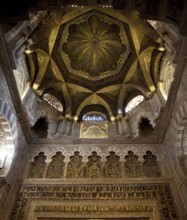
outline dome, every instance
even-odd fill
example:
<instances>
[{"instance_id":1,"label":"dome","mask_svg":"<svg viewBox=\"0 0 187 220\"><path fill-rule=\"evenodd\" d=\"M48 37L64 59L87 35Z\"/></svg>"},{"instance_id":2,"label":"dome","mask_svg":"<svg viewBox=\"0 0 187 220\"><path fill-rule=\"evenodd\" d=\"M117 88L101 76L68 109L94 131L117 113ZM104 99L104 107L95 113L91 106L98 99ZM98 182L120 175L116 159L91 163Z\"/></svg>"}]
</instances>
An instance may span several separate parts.
<instances>
[{"instance_id":1,"label":"dome","mask_svg":"<svg viewBox=\"0 0 187 220\"><path fill-rule=\"evenodd\" d=\"M82 73L83 78L92 77L93 81L115 73L119 72L126 58L128 50L125 41L126 41L124 36L121 35L126 35L122 25L113 19L107 20L101 14L94 12L87 15L86 17L84 16L77 21L73 22L65 27L64 34L68 33L65 37L65 41L62 40L62 44L61 49L63 58L65 58L66 65L70 72L73 72L74 74L78 74Z\"/></svg>"}]
</instances>

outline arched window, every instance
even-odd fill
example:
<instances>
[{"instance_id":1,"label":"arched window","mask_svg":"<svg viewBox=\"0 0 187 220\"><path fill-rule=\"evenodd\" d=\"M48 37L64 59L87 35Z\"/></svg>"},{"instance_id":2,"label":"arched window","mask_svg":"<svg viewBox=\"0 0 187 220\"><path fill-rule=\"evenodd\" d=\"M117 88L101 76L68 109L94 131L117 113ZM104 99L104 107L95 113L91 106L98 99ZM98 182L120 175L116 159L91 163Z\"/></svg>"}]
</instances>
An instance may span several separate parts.
<instances>
[{"instance_id":1,"label":"arched window","mask_svg":"<svg viewBox=\"0 0 187 220\"><path fill-rule=\"evenodd\" d=\"M53 107L57 110L61 112L63 112L64 108L63 110L63 106L59 100L54 96L48 93L45 93L43 96L43 100L44 100Z\"/></svg>"},{"instance_id":2,"label":"arched window","mask_svg":"<svg viewBox=\"0 0 187 220\"><path fill-rule=\"evenodd\" d=\"M126 113L130 111L137 106L144 100L144 96L143 95L139 95L135 97L129 101L125 108L125 111Z\"/></svg>"},{"instance_id":3,"label":"arched window","mask_svg":"<svg viewBox=\"0 0 187 220\"><path fill-rule=\"evenodd\" d=\"M106 116L103 114L99 112L91 112L84 114L82 118L82 121L87 122L102 122L106 120Z\"/></svg>"}]
</instances>

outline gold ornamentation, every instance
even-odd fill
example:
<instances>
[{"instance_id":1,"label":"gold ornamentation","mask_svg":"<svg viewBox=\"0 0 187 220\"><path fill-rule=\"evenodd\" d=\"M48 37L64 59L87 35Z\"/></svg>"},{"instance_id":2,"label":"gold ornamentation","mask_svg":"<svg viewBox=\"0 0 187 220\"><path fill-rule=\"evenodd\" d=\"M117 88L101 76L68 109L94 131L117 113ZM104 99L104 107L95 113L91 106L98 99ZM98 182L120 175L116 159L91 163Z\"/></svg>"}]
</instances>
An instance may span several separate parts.
<instances>
[{"instance_id":1,"label":"gold ornamentation","mask_svg":"<svg viewBox=\"0 0 187 220\"><path fill-rule=\"evenodd\" d=\"M170 185L166 183L161 184L137 184L133 185L119 184L113 185L109 184L85 185L74 185L70 184L66 185L59 184L53 185L22 185L19 190L18 195L10 220L21 220L26 219L31 202L40 201L47 201L51 203L58 201L61 205L59 206L55 206L57 209L53 209L53 206L47 205L40 205L35 207L35 212L45 211L48 212L55 212L54 210L61 212L75 212L77 208L77 214L84 212L84 206L81 204L78 206L65 204L66 201L75 201L79 202L84 200L85 201L98 201L98 203L102 201L109 202L121 201L121 205L117 204L114 209L115 212L118 206L118 212L124 212L130 210L134 212L138 211L141 207L141 205L129 205L125 206L122 201L138 201L141 203L142 200L151 202L152 201L157 202L159 211L162 219L167 220L172 218L177 220L178 216L174 202L173 196L171 190ZM90 213L92 208L93 214L98 212L103 212L108 210L112 212L113 205L102 203L100 207L99 204L95 203L92 205L86 204L85 213ZM142 209L146 212L152 211L151 205L143 206ZM103 207L103 211L101 211L101 207ZM75 209L73 211L73 206Z\"/></svg>"},{"instance_id":2,"label":"gold ornamentation","mask_svg":"<svg viewBox=\"0 0 187 220\"><path fill-rule=\"evenodd\" d=\"M129 151L127 156L125 156L126 163L125 161L124 166L124 173L126 177L134 178L141 177L142 175L141 168L141 164L138 160L138 156L134 155L135 154L131 151Z\"/></svg>"},{"instance_id":3,"label":"gold ornamentation","mask_svg":"<svg viewBox=\"0 0 187 220\"><path fill-rule=\"evenodd\" d=\"M111 152L109 153L110 155L106 157L107 161L105 165L105 176L111 178L118 178L122 177L122 168L120 160L119 162L120 158L119 156L114 153L116 152Z\"/></svg>"},{"instance_id":4,"label":"gold ornamentation","mask_svg":"<svg viewBox=\"0 0 187 220\"><path fill-rule=\"evenodd\" d=\"M63 162L65 158L62 154L62 152L58 151L60 152L57 152L55 156L52 157L52 162L49 163L51 164L49 164L46 176L48 178L62 178L64 173L64 171L65 163Z\"/></svg>"},{"instance_id":5,"label":"gold ornamentation","mask_svg":"<svg viewBox=\"0 0 187 220\"><path fill-rule=\"evenodd\" d=\"M79 178L83 177L84 165L84 163L82 161L83 157L78 154L81 154L77 151L76 151L73 156L70 157L70 161L67 166L67 173L66 177L69 178Z\"/></svg>"},{"instance_id":6,"label":"gold ornamentation","mask_svg":"<svg viewBox=\"0 0 187 220\"><path fill-rule=\"evenodd\" d=\"M92 155L88 157L88 161L86 167L82 161L82 156L80 156L78 151L76 151L73 156L70 157L70 162L68 163L66 168L64 160L65 158L61 152L57 152L55 156L52 157L52 162L48 165L46 177L48 178L97 178L129 178L152 177L161 177L161 170L159 165L157 161L157 157L155 156L149 151L146 152L147 155L143 155L145 160L143 164L138 161L138 156L131 151L129 151L127 156L124 157L126 161L125 160L124 166L120 163L120 158L115 152L111 151L107 157L106 156L107 161L104 165L101 161L101 157L97 155L97 152L92 152ZM44 156L41 151L39 155L34 158L34 162L32 163L28 174L28 178L44 178L42 169L45 169L46 163L45 165L45 160L46 156ZM64 177L64 173L67 175Z\"/></svg>"},{"instance_id":7,"label":"gold ornamentation","mask_svg":"<svg viewBox=\"0 0 187 220\"><path fill-rule=\"evenodd\" d=\"M128 56L129 50L128 42L126 34L123 26L116 20L110 19L103 15L97 12L92 13L75 20L65 26L62 39L60 52L67 67L70 72L79 75L84 78L88 78L94 80L98 80L101 78L107 77L110 75L116 74L119 72Z\"/></svg>"},{"instance_id":8,"label":"gold ornamentation","mask_svg":"<svg viewBox=\"0 0 187 220\"><path fill-rule=\"evenodd\" d=\"M89 160L86 166L86 177L91 178L98 178L102 176L102 164L100 160L101 160L101 157L96 154L98 153L94 151L93 153L92 151L92 155L88 157L88 161Z\"/></svg>"},{"instance_id":9,"label":"gold ornamentation","mask_svg":"<svg viewBox=\"0 0 187 220\"><path fill-rule=\"evenodd\" d=\"M92 213L106 213L107 211L107 214L112 213L122 213L126 212L129 213L151 212L153 211L153 207L152 206L142 205L83 205L75 206L77 205L70 206L72 205L63 206L57 205L59 206L42 205L40 206L36 206L34 210L34 212L44 212L51 213L49 212L56 213L54 212L73 213L81 212Z\"/></svg>"}]
</instances>

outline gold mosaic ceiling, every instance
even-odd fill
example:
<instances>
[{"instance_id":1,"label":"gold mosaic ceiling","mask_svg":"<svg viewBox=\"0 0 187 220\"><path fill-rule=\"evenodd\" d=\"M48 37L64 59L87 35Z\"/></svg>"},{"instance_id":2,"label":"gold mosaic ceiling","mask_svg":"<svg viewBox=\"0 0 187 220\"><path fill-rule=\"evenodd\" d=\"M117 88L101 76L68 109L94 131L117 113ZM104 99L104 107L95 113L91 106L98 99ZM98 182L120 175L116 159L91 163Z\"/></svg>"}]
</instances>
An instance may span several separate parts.
<instances>
[{"instance_id":1,"label":"gold mosaic ceiling","mask_svg":"<svg viewBox=\"0 0 187 220\"><path fill-rule=\"evenodd\" d=\"M156 91L159 78L159 66L163 53L159 49L162 43L161 39L148 22L140 19L136 11L128 12L96 7L92 8L86 7L67 10L63 13L56 11L49 11L32 36L39 39L33 46L33 52L27 56L29 70L31 78L31 86L39 96L47 92L56 96L62 103L64 107L64 114L72 117L81 115L85 111L95 110L100 111L111 117L116 117L118 113L118 109L122 109L122 114L124 114L124 107L130 99L139 94L143 94L145 98L149 98Z\"/></svg>"}]
</instances>

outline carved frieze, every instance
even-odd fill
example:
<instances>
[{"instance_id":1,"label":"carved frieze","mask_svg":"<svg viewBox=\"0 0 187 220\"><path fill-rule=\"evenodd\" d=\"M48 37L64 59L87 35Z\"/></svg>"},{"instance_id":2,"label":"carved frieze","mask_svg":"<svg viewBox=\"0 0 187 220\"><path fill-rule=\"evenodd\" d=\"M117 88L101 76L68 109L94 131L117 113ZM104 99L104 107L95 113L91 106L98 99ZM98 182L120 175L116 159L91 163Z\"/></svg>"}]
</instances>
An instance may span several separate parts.
<instances>
[{"instance_id":1,"label":"carved frieze","mask_svg":"<svg viewBox=\"0 0 187 220\"><path fill-rule=\"evenodd\" d=\"M44 201L48 200L49 204L43 204L35 206L34 213L39 212L56 213L54 212L63 213L76 212L76 216L83 213L91 213L91 211L93 215L99 212L101 213L114 212L120 213L127 212L131 212L133 213L140 212L140 210L147 212L151 212L152 210L151 204L156 202L161 219L165 220L174 219L178 220L178 216L169 184L165 183L161 184L148 184L130 185L120 184L112 185L108 184L102 185L74 185L70 184L66 185L21 185L19 190L15 204L10 220L22 220L27 219L28 212L30 209L31 202ZM131 204L131 209L129 205L123 204L123 201L129 202L134 201L141 203L142 199L144 201L149 201L150 205L144 206ZM63 203L70 201L88 201L89 204L84 205L78 204L78 206L70 204L69 206ZM115 208L110 203L115 201L121 201L121 204L115 204ZM57 202L61 203L62 201L62 205L58 206L53 205L53 202ZM103 204L102 201L106 201L107 199L107 204ZM98 201L96 204L94 201ZM90 203L92 201L95 203Z\"/></svg>"},{"instance_id":2,"label":"carved frieze","mask_svg":"<svg viewBox=\"0 0 187 220\"><path fill-rule=\"evenodd\" d=\"M84 205L74 206L76 205L70 206L72 205L64 206L66 205L58 206L42 205L40 206L36 206L34 210L34 212L46 212L57 213L61 212L66 213L75 213L80 212L93 213L113 213L117 212L124 213L124 212L128 213L132 213L151 212L153 211L153 207L150 205L151 206L145 205Z\"/></svg>"},{"instance_id":3,"label":"carved frieze","mask_svg":"<svg viewBox=\"0 0 187 220\"><path fill-rule=\"evenodd\" d=\"M147 151L143 157L144 161L143 163L139 161L139 157L132 152L133 151L128 151L128 155L124 156L125 162L120 161L120 157L113 151L109 151L109 156L106 156L106 162L98 155L96 151L93 151L89 157L88 155L88 160L85 164L83 161L83 158L78 151L75 151L73 156L68 157L70 161L66 164L64 161L65 157L62 153L58 151L56 155L52 156L52 161L47 165L45 162L46 156L41 152L34 158L34 162L31 163L28 175L28 178L43 178L46 176L46 178L90 178L94 179L103 178L137 178L146 177L153 178L161 176L161 169L158 163L157 158L151 151ZM45 173L46 168L47 166L47 172L45 176Z\"/></svg>"}]
</instances>

